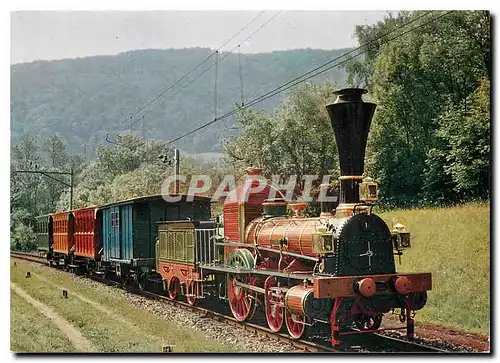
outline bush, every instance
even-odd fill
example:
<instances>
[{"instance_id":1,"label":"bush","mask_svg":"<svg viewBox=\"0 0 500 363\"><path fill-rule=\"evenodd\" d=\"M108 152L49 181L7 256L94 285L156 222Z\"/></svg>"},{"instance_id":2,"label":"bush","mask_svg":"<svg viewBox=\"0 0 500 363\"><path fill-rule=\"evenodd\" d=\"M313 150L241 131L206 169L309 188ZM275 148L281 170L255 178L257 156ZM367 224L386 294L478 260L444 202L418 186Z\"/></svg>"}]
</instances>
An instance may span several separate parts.
<instances>
[{"instance_id":1,"label":"bush","mask_svg":"<svg viewBox=\"0 0 500 363\"><path fill-rule=\"evenodd\" d=\"M36 236L33 230L33 228L29 225L24 224L20 223L14 228L14 232L11 237L11 249L19 251L33 251L37 249L37 245Z\"/></svg>"}]
</instances>

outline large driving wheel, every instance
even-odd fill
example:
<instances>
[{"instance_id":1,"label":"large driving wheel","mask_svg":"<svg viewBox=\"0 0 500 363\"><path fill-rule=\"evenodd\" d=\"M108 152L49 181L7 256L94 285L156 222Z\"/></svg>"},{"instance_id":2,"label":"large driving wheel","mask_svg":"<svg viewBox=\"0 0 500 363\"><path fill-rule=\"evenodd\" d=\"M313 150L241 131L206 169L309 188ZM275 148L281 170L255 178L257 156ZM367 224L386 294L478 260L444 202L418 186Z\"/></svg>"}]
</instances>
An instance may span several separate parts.
<instances>
[{"instance_id":1,"label":"large driving wheel","mask_svg":"<svg viewBox=\"0 0 500 363\"><path fill-rule=\"evenodd\" d=\"M256 292L240 285L237 283L243 283L249 285L255 285L257 279L246 274L228 274L227 283L229 306L234 317L239 321L245 321L251 319L255 313L256 305ZM253 257L249 250L243 249L232 251L229 260L229 265L236 268L248 269L253 268Z\"/></svg>"},{"instance_id":2,"label":"large driving wheel","mask_svg":"<svg viewBox=\"0 0 500 363\"><path fill-rule=\"evenodd\" d=\"M264 286L265 290L265 310L266 318L269 328L274 332L279 332L283 328L284 318L284 309L283 305L284 301L283 294L282 292L276 293L271 290L272 287L280 287L276 280L275 276L271 276L266 279Z\"/></svg>"}]
</instances>

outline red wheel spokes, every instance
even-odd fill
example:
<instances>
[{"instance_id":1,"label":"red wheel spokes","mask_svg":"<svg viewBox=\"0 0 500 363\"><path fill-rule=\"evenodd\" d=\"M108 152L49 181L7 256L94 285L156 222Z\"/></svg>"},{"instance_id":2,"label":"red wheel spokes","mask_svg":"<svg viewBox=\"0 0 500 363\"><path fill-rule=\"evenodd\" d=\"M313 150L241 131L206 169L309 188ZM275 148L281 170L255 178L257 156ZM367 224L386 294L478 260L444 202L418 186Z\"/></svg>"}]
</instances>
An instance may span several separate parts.
<instances>
[{"instance_id":1,"label":"red wheel spokes","mask_svg":"<svg viewBox=\"0 0 500 363\"><path fill-rule=\"evenodd\" d=\"M266 291L265 294L265 307L266 319L269 327L273 332L277 332L282 329L284 320L283 315L283 307L279 304L281 304L282 300L281 296L274 296L273 291L269 289L276 284L276 279L272 275L266 279L264 286Z\"/></svg>"},{"instance_id":2,"label":"red wheel spokes","mask_svg":"<svg viewBox=\"0 0 500 363\"><path fill-rule=\"evenodd\" d=\"M253 292L249 290L236 285L235 282L235 278L230 278L228 282L228 289L229 305L234 317L239 321L243 321L249 319L253 313L255 307L255 303L253 297ZM252 280L248 282L253 285L256 281Z\"/></svg>"},{"instance_id":3,"label":"red wheel spokes","mask_svg":"<svg viewBox=\"0 0 500 363\"><path fill-rule=\"evenodd\" d=\"M286 316L285 318L287 329L291 337L295 339L299 339L304 335L306 328L305 321L305 317L293 314L289 311L287 310L285 314Z\"/></svg>"}]
</instances>

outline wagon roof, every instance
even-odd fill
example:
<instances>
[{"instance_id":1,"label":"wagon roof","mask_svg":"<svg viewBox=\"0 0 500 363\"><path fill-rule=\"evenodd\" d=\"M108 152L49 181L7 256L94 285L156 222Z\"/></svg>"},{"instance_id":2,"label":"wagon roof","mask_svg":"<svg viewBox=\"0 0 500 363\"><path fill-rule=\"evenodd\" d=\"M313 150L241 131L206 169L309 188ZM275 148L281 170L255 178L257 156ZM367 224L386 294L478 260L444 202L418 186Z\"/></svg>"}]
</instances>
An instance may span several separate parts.
<instances>
[{"instance_id":1,"label":"wagon roof","mask_svg":"<svg viewBox=\"0 0 500 363\"><path fill-rule=\"evenodd\" d=\"M72 213L72 211L56 211L58 212L51 213L50 216L55 217L57 216L68 215Z\"/></svg>"},{"instance_id":2,"label":"wagon roof","mask_svg":"<svg viewBox=\"0 0 500 363\"><path fill-rule=\"evenodd\" d=\"M47 213L49 214L40 215L35 217L35 219L40 219L44 217L47 218L53 214L54 213Z\"/></svg>"},{"instance_id":3,"label":"wagon roof","mask_svg":"<svg viewBox=\"0 0 500 363\"><path fill-rule=\"evenodd\" d=\"M78 209L74 209L70 211L73 213L78 212L81 212L89 210L94 210L99 208L99 206L95 205L94 206L84 207Z\"/></svg>"},{"instance_id":4,"label":"wagon roof","mask_svg":"<svg viewBox=\"0 0 500 363\"><path fill-rule=\"evenodd\" d=\"M106 208L112 206L118 205L127 204L138 202L144 202L158 200L164 200L162 195L148 195L150 196L145 196L133 198L121 201L100 205L99 208ZM210 202L211 198L210 197L194 195L193 197L193 201L199 201ZM171 197L181 196L181 201L185 201L189 195L185 194L172 194ZM167 203L171 203L175 204L175 202L170 202L164 201Z\"/></svg>"}]
</instances>

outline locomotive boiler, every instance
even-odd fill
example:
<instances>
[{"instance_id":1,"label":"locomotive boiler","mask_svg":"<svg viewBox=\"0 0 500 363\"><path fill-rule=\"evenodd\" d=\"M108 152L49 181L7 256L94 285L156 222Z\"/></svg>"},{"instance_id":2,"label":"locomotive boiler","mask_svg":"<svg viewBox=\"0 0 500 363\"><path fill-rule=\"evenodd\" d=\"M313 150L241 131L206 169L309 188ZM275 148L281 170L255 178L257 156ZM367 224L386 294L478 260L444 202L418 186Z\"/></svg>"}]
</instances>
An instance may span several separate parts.
<instances>
[{"instance_id":1,"label":"locomotive boiler","mask_svg":"<svg viewBox=\"0 0 500 363\"><path fill-rule=\"evenodd\" d=\"M426 291L431 289L431 273L396 273L394 255L400 257L404 248L410 247L410 235L401 223L397 223L390 229L383 220L372 212L372 207L378 196L378 185L371 179L363 176L365 151L370 126L376 107L373 103L363 101L362 96L367 90L351 88L336 91L336 101L326 107L336 139L341 169L339 203L333 210L327 201L322 201L322 212L319 217L309 218L303 216L304 203L287 204L279 190L268 181L263 188L256 188L262 181L261 169L251 168L245 182L237 186L224 205L224 235L216 244L224 247L224 257L214 264L201 264L202 276L210 271L225 274L226 298L235 318L241 321L251 319L258 304L263 306L269 328L276 332L286 328L292 337L301 338L309 325L325 322L331 326L331 340L333 345L339 345L342 334L363 333L378 331L384 314L396 309L400 310L400 320L405 323L408 336L413 337L414 311L423 308L427 299ZM323 195L330 189L330 185L322 185ZM287 212L287 207L293 211L292 217Z\"/></svg>"}]
</instances>

